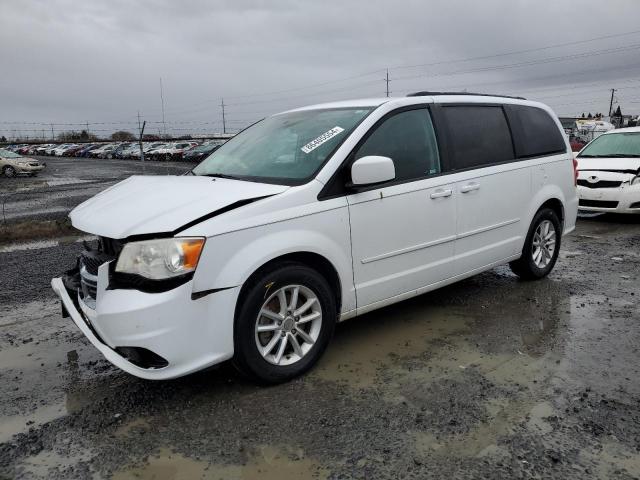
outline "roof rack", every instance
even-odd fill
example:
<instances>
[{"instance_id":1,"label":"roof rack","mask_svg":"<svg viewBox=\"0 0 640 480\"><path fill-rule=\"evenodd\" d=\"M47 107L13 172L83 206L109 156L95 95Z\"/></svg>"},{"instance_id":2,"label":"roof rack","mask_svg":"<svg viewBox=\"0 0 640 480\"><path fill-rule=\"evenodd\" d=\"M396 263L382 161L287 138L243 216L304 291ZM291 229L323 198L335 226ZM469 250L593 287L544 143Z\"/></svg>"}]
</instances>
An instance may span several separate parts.
<instances>
[{"instance_id":1,"label":"roof rack","mask_svg":"<svg viewBox=\"0 0 640 480\"><path fill-rule=\"evenodd\" d=\"M425 91L420 91L408 94L407 93L407 97L428 96L451 95L481 96L488 97L493 97L508 98L513 99L526 100L526 98L518 96L512 96L492 94L487 94L468 92L447 92Z\"/></svg>"}]
</instances>

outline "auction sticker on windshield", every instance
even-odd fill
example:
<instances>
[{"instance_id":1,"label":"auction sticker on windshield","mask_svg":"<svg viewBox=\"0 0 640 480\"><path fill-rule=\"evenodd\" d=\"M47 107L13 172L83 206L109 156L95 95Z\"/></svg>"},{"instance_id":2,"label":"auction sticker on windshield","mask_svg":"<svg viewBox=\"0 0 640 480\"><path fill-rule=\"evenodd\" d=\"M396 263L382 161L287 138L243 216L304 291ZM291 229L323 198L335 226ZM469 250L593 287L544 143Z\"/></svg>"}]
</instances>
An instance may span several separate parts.
<instances>
[{"instance_id":1,"label":"auction sticker on windshield","mask_svg":"<svg viewBox=\"0 0 640 480\"><path fill-rule=\"evenodd\" d=\"M315 149L335 136L339 134L345 130L340 127L336 126L305 145L301 149L304 153L308 154Z\"/></svg>"}]
</instances>

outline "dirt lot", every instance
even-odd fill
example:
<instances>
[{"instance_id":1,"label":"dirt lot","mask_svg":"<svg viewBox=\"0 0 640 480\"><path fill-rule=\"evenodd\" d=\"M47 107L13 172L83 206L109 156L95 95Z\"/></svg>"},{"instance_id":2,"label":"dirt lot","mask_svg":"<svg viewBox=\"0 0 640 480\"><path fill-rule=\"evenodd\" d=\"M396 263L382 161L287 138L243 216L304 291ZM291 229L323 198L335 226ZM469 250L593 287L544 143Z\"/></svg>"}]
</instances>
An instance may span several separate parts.
<instances>
[{"instance_id":1,"label":"dirt lot","mask_svg":"<svg viewBox=\"0 0 640 480\"><path fill-rule=\"evenodd\" d=\"M640 478L640 219L600 216L580 219L575 233L563 240L560 260L549 278L534 283L520 282L504 266L457 284L341 324L323 360L309 375L284 385L266 388L247 383L228 364L175 381L149 382L130 376L109 365L69 320L60 318L60 306L49 286L50 278L68 267L80 246L75 237L0 247L0 435L0 477L15 478L327 478ZM112 172L102 164L98 178L108 184L114 171L126 176L117 165ZM81 177L62 165L55 175Z\"/></svg>"}]
</instances>

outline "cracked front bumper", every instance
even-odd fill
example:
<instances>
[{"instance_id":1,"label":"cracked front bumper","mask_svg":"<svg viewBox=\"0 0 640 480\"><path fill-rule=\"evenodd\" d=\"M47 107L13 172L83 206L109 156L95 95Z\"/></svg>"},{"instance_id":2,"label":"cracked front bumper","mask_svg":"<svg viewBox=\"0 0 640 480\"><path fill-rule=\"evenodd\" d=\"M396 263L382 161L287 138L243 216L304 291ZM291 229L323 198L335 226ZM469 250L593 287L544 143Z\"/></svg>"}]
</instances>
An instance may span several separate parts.
<instances>
[{"instance_id":1,"label":"cracked front bumper","mask_svg":"<svg viewBox=\"0 0 640 480\"><path fill-rule=\"evenodd\" d=\"M182 376L221 362L233 357L233 333L234 313L239 287L216 292L195 300L191 300L192 281L166 292L158 293L145 293L131 289L123 290L107 290L108 267L106 263L99 268L97 295L95 309L89 308L75 292L67 288L62 278L54 278L51 283L53 289L61 300L63 307L77 326L94 346L113 364L132 375L147 379L168 379ZM118 352L132 348L150 351L166 360L168 364L160 368L143 368L134 364Z\"/></svg>"}]
</instances>

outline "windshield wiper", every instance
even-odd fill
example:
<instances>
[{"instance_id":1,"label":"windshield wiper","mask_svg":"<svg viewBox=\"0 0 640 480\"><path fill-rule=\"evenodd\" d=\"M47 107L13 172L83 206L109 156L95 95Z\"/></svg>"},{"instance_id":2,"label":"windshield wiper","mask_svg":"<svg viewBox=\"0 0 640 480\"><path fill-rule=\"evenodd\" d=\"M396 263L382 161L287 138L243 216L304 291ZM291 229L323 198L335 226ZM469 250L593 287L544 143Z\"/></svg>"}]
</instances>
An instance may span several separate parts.
<instances>
[{"instance_id":1,"label":"windshield wiper","mask_svg":"<svg viewBox=\"0 0 640 480\"><path fill-rule=\"evenodd\" d=\"M239 176L236 176L227 174L219 173L211 173L207 174L202 174L202 176L218 178L229 179L235 180L239 180L243 179Z\"/></svg>"}]
</instances>

